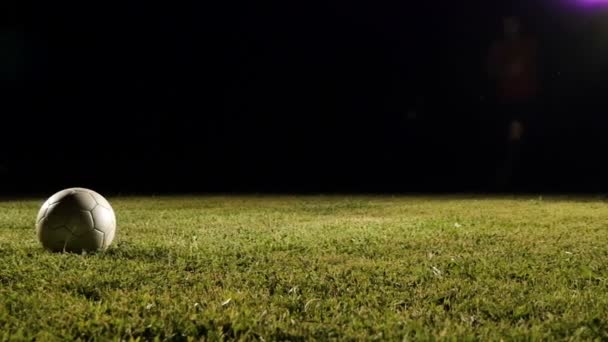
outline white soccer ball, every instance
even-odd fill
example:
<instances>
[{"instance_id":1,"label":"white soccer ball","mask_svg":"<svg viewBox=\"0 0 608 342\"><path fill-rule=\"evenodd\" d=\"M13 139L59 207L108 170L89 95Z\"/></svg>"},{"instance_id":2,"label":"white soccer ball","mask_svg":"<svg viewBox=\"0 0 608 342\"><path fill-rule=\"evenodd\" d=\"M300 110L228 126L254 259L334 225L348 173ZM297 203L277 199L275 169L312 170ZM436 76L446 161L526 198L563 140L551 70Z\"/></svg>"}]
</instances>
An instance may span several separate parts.
<instances>
[{"instance_id":1,"label":"white soccer ball","mask_svg":"<svg viewBox=\"0 0 608 342\"><path fill-rule=\"evenodd\" d=\"M95 191L83 188L69 188L56 193L46 200L39 211L36 223L36 230L38 238L44 248L56 252L62 251L73 252L93 252L107 249L113 241L116 230L116 222L114 210L106 199Z\"/></svg>"}]
</instances>

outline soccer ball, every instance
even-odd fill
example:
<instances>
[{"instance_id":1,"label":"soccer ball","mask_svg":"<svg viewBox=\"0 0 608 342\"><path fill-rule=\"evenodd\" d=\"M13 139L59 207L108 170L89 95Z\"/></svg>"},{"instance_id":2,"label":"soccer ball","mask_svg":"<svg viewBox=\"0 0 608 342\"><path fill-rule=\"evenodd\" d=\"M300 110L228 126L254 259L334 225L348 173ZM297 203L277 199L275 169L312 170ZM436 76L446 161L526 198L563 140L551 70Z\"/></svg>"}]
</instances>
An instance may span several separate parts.
<instances>
[{"instance_id":1,"label":"soccer ball","mask_svg":"<svg viewBox=\"0 0 608 342\"><path fill-rule=\"evenodd\" d=\"M36 222L36 230L38 238L44 248L54 252L66 251L71 252L90 252L104 250L108 248L114 239L116 228L115 214L109 202L102 196L94 191L83 188L69 188L56 193L46 200L39 211Z\"/></svg>"}]
</instances>

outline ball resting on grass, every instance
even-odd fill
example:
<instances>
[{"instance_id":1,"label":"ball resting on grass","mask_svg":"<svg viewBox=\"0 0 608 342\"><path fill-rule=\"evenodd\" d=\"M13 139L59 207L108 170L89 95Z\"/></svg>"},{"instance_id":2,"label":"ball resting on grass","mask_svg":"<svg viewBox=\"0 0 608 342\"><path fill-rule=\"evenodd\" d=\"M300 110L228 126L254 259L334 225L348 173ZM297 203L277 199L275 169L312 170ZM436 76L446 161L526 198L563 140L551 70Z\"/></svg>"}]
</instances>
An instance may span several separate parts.
<instances>
[{"instance_id":1,"label":"ball resting on grass","mask_svg":"<svg viewBox=\"0 0 608 342\"><path fill-rule=\"evenodd\" d=\"M93 252L107 249L114 239L116 228L115 214L110 204L104 197L92 190L81 188L69 188L56 193L46 200L39 211L36 222L36 230L39 241L45 249L55 252Z\"/></svg>"}]
</instances>

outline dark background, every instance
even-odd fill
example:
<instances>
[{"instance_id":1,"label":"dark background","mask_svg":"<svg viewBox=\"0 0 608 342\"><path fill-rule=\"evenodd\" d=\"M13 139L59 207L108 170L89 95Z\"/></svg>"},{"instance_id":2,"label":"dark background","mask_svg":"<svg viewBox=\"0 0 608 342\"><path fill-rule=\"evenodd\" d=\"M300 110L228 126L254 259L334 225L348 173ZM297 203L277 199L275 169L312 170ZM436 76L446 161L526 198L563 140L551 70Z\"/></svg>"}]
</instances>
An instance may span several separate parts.
<instances>
[{"instance_id":1,"label":"dark background","mask_svg":"<svg viewBox=\"0 0 608 342\"><path fill-rule=\"evenodd\" d=\"M537 114L542 126L527 150L522 191L601 192L608 190L607 153L608 18L600 8L589 9L548 1L505 2L487 1L449 2L412 1L363 2L335 0L298 2L284 1L153 2L127 0L119 2L2 2L0 37L0 66L2 101L0 132L0 193L52 192L64 187L85 186L107 192L129 193L198 192L346 192L432 192L486 191L501 149L491 87L484 75L483 64L488 45L501 34L501 17L506 14L523 15L529 30L540 38L543 87L542 110Z\"/></svg>"}]
</instances>

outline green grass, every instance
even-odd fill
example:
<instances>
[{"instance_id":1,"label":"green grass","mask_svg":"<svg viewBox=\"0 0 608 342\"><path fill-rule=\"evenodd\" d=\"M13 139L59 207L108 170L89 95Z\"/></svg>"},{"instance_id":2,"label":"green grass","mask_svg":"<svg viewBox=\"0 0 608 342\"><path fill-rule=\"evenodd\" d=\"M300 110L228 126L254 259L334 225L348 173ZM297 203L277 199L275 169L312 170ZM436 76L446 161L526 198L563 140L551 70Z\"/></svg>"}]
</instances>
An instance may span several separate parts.
<instances>
[{"instance_id":1,"label":"green grass","mask_svg":"<svg viewBox=\"0 0 608 342\"><path fill-rule=\"evenodd\" d=\"M55 254L43 251L34 234L34 219L42 200L0 202L0 340L211 340L469 340L608 340L608 205L600 199L563 198L405 197L250 197L178 197L110 198L117 215L118 233L110 251L93 255Z\"/></svg>"}]
</instances>

